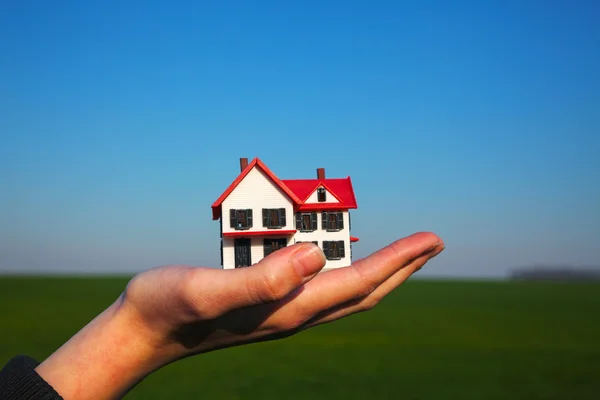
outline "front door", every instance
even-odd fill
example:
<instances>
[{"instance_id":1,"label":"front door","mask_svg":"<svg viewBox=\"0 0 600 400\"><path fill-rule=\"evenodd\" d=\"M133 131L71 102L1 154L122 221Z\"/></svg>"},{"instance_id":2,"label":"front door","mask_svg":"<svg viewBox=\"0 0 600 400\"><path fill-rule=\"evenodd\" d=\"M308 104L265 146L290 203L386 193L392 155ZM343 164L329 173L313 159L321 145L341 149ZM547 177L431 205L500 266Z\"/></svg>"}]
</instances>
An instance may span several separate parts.
<instances>
[{"instance_id":1,"label":"front door","mask_svg":"<svg viewBox=\"0 0 600 400\"><path fill-rule=\"evenodd\" d=\"M235 239L234 242L235 264L235 268L246 267L251 266L251 250L250 239Z\"/></svg>"}]
</instances>

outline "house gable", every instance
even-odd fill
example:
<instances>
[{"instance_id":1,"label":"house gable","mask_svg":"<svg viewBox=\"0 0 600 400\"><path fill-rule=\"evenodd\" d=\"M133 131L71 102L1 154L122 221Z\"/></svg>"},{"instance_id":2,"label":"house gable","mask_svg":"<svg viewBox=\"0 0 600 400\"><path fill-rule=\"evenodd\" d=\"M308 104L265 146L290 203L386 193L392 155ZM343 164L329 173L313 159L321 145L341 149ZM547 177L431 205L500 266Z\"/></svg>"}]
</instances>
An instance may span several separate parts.
<instances>
[{"instance_id":1,"label":"house gable","mask_svg":"<svg viewBox=\"0 0 600 400\"><path fill-rule=\"evenodd\" d=\"M303 203L307 205L310 204L320 204L325 203L329 204L334 203L340 204L341 202L334 193L329 190L324 184L320 183L314 190Z\"/></svg>"},{"instance_id":2,"label":"house gable","mask_svg":"<svg viewBox=\"0 0 600 400\"><path fill-rule=\"evenodd\" d=\"M302 200L301 204L297 207L298 211L338 209L345 210L358 208L350 177L346 178L312 179L301 179L283 180L282 182L288 187ZM318 201L318 187L323 187L326 191L326 201L322 202Z\"/></svg>"},{"instance_id":3,"label":"house gable","mask_svg":"<svg viewBox=\"0 0 600 400\"><path fill-rule=\"evenodd\" d=\"M282 193L295 205L301 203L301 200L258 158L255 158L252 162L245 167L238 176L222 194L212 205L213 220L218 220L222 215L222 205L228 198L254 169L261 172L263 177L279 188ZM249 200L257 197L256 195L263 189L261 188L257 187L251 190L246 189Z\"/></svg>"},{"instance_id":4,"label":"house gable","mask_svg":"<svg viewBox=\"0 0 600 400\"><path fill-rule=\"evenodd\" d=\"M278 185L272 181L266 173L259 168L256 167L251 170L223 202L221 206L224 216L223 233L236 232L236 228L232 228L229 220L230 210L252 210L252 226L239 233L246 235L256 232L263 232L268 229L263 226L262 209L284 209L286 220L285 226L280 227L284 230L293 226L293 217L294 203Z\"/></svg>"}]
</instances>

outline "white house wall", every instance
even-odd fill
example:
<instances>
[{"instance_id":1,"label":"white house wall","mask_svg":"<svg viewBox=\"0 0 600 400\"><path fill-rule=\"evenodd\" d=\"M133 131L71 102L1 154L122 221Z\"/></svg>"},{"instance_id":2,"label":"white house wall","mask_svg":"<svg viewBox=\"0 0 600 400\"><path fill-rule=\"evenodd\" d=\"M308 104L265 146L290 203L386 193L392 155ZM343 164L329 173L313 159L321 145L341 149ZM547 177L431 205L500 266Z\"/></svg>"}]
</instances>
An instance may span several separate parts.
<instances>
[{"instance_id":1,"label":"white house wall","mask_svg":"<svg viewBox=\"0 0 600 400\"><path fill-rule=\"evenodd\" d=\"M349 217L349 211L343 211L343 220L344 228L339 231L330 232L322 229L322 216L321 211L317 211L317 230L310 232L302 232L298 231L294 236L291 244L299 242L308 242L317 241L320 248L323 248L323 241L333 241L344 240L345 258L338 260L327 260L325 268L334 268L347 266L351 264L350 236Z\"/></svg>"},{"instance_id":2,"label":"white house wall","mask_svg":"<svg viewBox=\"0 0 600 400\"><path fill-rule=\"evenodd\" d=\"M326 197L326 201L324 202L319 202L318 199L318 195L317 190L314 191L305 202L305 204L311 204L313 203L318 204L327 203L331 204L332 203L339 203L339 202L325 187Z\"/></svg>"},{"instance_id":3,"label":"white house wall","mask_svg":"<svg viewBox=\"0 0 600 400\"><path fill-rule=\"evenodd\" d=\"M255 166L244 178L222 203L223 232L241 232L230 227L229 214L230 209L253 209L253 226L245 232L263 231L267 229L262 226L262 208L285 208L286 212L286 226L280 229L294 229L295 221L293 211L293 204L291 200L264 172Z\"/></svg>"},{"instance_id":4,"label":"white house wall","mask_svg":"<svg viewBox=\"0 0 600 400\"><path fill-rule=\"evenodd\" d=\"M235 257L234 242L235 238L227 237L223 237L223 269L235 269ZM251 241L251 263L254 264L258 263L264 256L264 241L265 236L254 236L252 237L248 237ZM290 236L287 236L288 242L288 247L294 243Z\"/></svg>"},{"instance_id":5,"label":"white house wall","mask_svg":"<svg viewBox=\"0 0 600 400\"><path fill-rule=\"evenodd\" d=\"M222 239L222 247L223 245L222 254L223 258L222 265L224 269L234 269L235 267L234 241L234 238L224 237Z\"/></svg>"},{"instance_id":6,"label":"white house wall","mask_svg":"<svg viewBox=\"0 0 600 400\"><path fill-rule=\"evenodd\" d=\"M318 247L323 248L323 241L334 240L332 241L343 240L345 249L345 258L338 260L327 260L324 269L343 267L347 266L351 264L351 248L349 222L349 211L343 211L344 228L340 231L330 232L321 229L322 223L321 212L317 212L318 230L311 232L298 232L292 237L288 235L288 246L292 245L298 242L310 242L317 241ZM223 237L223 269L233 269L235 265L234 237ZM265 236L255 236L249 237L251 240L251 260L252 264L259 262L264 256L263 240Z\"/></svg>"},{"instance_id":7,"label":"white house wall","mask_svg":"<svg viewBox=\"0 0 600 400\"><path fill-rule=\"evenodd\" d=\"M251 232L264 231L268 229L262 226L262 208L286 208L286 225L280 229L285 230L295 230L295 218L292 201L263 171L255 166L222 203L222 225L223 233L232 232ZM320 210L317 214L318 228L315 232L298 232L294 235L281 235L288 239L288 246L300 241L317 241L320 248L325 240L344 240L345 258L338 260L327 260L325 268L336 268L350 265L351 260L349 215L348 211L343 211L344 228L340 231L334 232L329 232L322 229L322 216ZM253 226L247 230L241 231L230 227L229 214L229 209L253 209ZM223 237L223 269L230 269L235 267L234 237ZM264 257L263 240L266 236L247 236L251 241L251 261L253 265L258 262ZM332 194L327 191L327 203L338 203ZM316 190L307 202L314 202L318 204Z\"/></svg>"}]
</instances>

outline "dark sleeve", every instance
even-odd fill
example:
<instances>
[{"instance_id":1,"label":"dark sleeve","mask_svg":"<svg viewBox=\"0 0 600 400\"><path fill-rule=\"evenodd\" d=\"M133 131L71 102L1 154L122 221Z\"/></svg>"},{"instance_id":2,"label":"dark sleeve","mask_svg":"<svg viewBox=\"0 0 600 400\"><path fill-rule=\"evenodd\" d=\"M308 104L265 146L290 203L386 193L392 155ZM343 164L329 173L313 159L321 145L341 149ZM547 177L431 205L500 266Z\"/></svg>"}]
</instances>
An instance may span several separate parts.
<instances>
[{"instance_id":1,"label":"dark sleeve","mask_svg":"<svg viewBox=\"0 0 600 400\"><path fill-rule=\"evenodd\" d=\"M14 358L9 361L0 372L0 400L11 400L15 399L24 400L64 400L34 369L40 364L35 360L29 357L21 355Z\"/></svg>"}]
</instances>

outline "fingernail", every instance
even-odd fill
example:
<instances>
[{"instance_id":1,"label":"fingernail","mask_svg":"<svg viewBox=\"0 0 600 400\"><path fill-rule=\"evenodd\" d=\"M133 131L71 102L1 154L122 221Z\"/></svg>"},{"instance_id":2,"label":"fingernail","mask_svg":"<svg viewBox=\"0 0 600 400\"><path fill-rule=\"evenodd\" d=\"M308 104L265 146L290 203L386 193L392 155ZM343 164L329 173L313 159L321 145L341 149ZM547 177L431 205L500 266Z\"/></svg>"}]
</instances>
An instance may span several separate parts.
<instances>
[{"instance_id":1,"label":"fingernail","mask_svg":"<svg viewBox=\"0 0 600 400\"><path fill-rule=\"evenodd\" d=\"M433 251L432 251L429 257L429 259L431 259L435 257L441 253L445 248L445 246L444 245L440 245Z\"/></svg>"},{"instance_id":2,"label":"fingernail","mask_svg":"<svg viewBox=\"0 0 600 400\"><path fill-rule=\"evenodd\" d=\"M319 247L311 243L304 246L294 254L293 261L294 266L299 274L304 277L308 277L313 275L321 269L325 263L325 258L324 254Z\"/></svg>"},{"instance_id":3,"label":"fingernail","mask_svg":"<svg viewBox=\"0 0 600 400\"><path fill-rule=\"evenodd\" d=\"M438 250L441 246L441 242L437 241L439 242L434 243L426 252L427 253L433 253Z\"/></svg>"}]
</instances>

